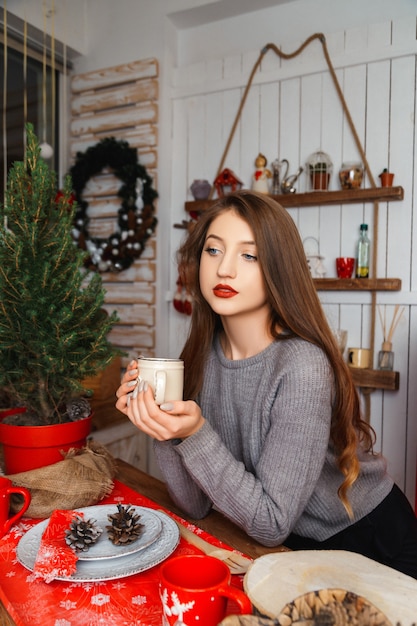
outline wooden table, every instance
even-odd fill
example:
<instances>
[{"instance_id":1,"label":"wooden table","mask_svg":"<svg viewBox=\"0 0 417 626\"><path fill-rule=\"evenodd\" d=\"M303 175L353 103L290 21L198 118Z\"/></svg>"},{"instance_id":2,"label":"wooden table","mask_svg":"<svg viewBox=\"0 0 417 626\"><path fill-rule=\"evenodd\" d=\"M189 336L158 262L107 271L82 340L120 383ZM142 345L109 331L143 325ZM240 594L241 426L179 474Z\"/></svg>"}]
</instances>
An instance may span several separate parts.
<instances>
[{"instance_id":1,"label":"wooden table","mask_svg":"<svg viewBox=\"0 0 417 626\"><path fill-rule=\"evenodd\" d=\"M286 550L285 546L278 546L274 548L265 547L251 538L242 530L216 510L212 512L202 520L198 520L185 516L182 510L176 507L169 495L165 484L161 481L119 459L117 463L118 469L116 478L131 488L149 498L161 506L194 523L222 541L248 555L255 558L267 553ZM0 602L0 626L16 626L14 622Z\"/></svg>"}]
</instances>

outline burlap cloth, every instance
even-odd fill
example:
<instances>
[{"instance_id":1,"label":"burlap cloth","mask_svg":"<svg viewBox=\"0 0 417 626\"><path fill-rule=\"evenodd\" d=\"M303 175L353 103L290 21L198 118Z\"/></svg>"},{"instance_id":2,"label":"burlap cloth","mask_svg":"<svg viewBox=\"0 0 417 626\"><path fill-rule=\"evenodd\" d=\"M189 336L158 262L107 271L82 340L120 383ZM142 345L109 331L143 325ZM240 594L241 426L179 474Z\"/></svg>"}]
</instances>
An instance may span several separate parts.
<instances>
[{"instance_id":1,"label":"burlap cloth","mask_svg":"<svg viewBox=\"0 0 417 626\"><path fill-rule=\"evenodd\" d=\"M115 460L106 448L94 441L89 441L85 447L79 450L70 450L62 461L42 468L7 476L14 485L28 488L31 494L31 503L25 515L34 518L48 518L55 509L73 509L96 504L111 492L113 487L113 481L116 471L116 464ZM19 511L22 504L22 496L12 496L11 507L13 512Z\"/></svg>"}]
</instances>

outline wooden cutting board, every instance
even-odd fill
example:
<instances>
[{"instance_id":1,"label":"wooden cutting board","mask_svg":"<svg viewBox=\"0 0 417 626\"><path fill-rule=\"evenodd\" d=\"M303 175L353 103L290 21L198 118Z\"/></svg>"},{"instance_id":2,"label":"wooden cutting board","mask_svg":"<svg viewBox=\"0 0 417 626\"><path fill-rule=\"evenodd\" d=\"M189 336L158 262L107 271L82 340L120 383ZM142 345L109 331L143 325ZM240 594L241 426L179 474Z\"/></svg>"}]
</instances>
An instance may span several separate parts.
<instances>
[{"instance_id":1,"label":"wooden cutting board","mask_svg":"<svg viewBox=\"0 0 417 626\"><path fill-rule=\"evenodd\" d=\"M365 557L351 552L334 550L324 551L300 551L273 553L257 558L250 567L244 579L244 588L252 603L261 614L271 618L277 617L285 605L292 602L296 598L310 591L332 588L345 589L365 598L382 612L394 624L401 621L401 626L409 626L417 621L417 580Z\"/></svg>"}]
</instances>

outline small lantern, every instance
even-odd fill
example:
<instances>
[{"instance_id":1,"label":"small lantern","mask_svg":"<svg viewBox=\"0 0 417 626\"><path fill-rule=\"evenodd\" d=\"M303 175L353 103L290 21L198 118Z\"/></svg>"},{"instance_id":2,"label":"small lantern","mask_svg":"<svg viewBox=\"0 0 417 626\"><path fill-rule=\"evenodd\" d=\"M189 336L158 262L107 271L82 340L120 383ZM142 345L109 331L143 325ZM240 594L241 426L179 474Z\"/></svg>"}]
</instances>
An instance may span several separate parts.
<instances>
[{"instance_id":1,"label":"small lantern","mask_svg":"<svg viewBox=\"0 0 417 626\"><path fill-rule=\"evenodd\" d=\"M217 176L214 182L215 187L219 198L223 197L229 193L234 192L241 189L243 185L242 181L231 170L226 168Z\"/></svg>"},{"instance_id":2,"label":"small lantern","mask_svg":"<svg viewBox=\"0 0 417 626\"><path fill-rule=\"evenodd\" d=\"M307 176L309 177L310 190L316 191L319 190L328 190L331 174L332 174L333 166L331 159L324 151L317 151L310 156L307 162L306 167Z\"/></svg>"},{"instance_id":3,"label":"small lantern","mask_svg":"<svg viewBox=\"0 0 417 626\"><path fill-rule=\"evenodd\" d=\"M320 248L319 241L314 237L308 237L304 239L303 244L306 256L307 261L311 274L313 278L323 278L326 274L326 269L323 263L324 257L320 253Z\"/></svg>"}]
</instances>

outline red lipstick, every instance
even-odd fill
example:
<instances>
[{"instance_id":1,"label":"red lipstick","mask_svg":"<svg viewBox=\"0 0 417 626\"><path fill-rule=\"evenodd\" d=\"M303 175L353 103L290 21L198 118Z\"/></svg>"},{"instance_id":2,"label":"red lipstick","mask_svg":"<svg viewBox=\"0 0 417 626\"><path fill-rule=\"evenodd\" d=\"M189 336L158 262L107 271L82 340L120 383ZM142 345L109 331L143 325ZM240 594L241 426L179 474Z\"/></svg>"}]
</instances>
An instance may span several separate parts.
<instances>
[{"instance_id":1,"label":"red lipstick","mask_svg":"<svg viewBox=\"0 0 417 626\"><path fill-rule=\"evenodd\" d=\"M216 297L223 298L229 298L233 297L238 294L238 292L228 285L218 284L213 288L213 292Z\"/></svg>"}]
</instances>

